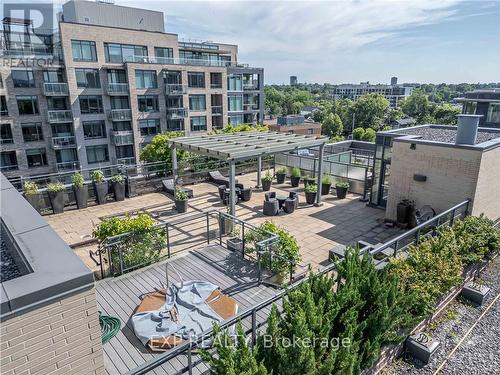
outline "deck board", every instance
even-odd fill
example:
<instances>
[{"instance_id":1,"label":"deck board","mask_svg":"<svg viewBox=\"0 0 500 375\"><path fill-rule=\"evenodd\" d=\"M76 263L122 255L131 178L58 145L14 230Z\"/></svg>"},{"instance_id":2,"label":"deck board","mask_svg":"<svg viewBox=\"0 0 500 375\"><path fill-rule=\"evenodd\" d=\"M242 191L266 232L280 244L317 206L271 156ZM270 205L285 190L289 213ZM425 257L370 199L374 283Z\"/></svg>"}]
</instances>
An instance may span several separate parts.
<instances>
[{"instance_id":1,"label":"deck board","mask_svg":"<svg viewBox=\"0 0 500 375\"><path fill-rule=\"evenodd\" d=\"M169 260L114 278L105 279L96 283L98 309L104 314L119 317L122 322L122 328L114 338L104 345L106 372L111 375L120 374L131 370L158 355L145 348L135 336L130 320L134 310L139 303L141 295L162 287L161 283L166 283L165 276L165 263L171 265L168 269L170 283L177 283L181 281L177 272L184 281L191 280L202 280L211 282L217 285L226 293L232 296L238 303L240 312L274 295L276 290L257 283L257 271L254 264L241 258L241 254L232 252L214 243L201 249L191 249L173 257ZM187 365L187 356L180 355L151 372L158 375L174 374ZM200 363L194 368L193 373L204 373L208 368L206 364ZM265 312L258 312L258 319L263 319L267 316ZM245 327L249 326L250 320L246 319L243 323ZM198 358L193 355L193 362Z\"/></svg>"}]
</instances>

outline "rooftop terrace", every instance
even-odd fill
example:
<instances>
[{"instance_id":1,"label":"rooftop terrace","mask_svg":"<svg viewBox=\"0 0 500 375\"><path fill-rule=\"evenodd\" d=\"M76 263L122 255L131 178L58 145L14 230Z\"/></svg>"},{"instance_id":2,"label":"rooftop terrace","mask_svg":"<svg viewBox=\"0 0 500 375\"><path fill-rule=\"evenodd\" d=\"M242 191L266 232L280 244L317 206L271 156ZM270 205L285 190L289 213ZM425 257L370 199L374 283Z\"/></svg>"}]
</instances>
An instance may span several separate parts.
<instances>
[{"instance_id":1,"label":"rooftop terrace","mask_svg":"<svg viewBox=\"0 0 500 375\"><path fill-rule=\"evenodd\" d=\"M422 126L412 127L396 130L390 133L405 135L412 135L417 136L423 140L453 144L455 143L457 132L457 128L453 126L433 125L426 125ZM476 141L476 145L481 143L496 139L500 139L500 131L487 128L479 128Z\"/></svg>"}]
</instances>

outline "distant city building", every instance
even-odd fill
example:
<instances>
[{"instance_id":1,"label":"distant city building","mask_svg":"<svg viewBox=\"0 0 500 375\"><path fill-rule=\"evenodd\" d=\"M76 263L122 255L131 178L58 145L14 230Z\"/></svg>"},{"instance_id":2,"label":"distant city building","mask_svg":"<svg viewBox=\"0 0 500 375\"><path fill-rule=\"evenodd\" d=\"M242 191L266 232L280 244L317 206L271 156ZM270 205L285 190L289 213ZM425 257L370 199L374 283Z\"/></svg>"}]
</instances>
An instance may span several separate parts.
<instances>
[{"instance_id":1,"label":"distant city building","mask_svg":"<svg viewBox=\"0 0 500 375\"><path fill-rule=\"evenodd\" d=\"M316 122L311 121L307 121L304 116L298 115L294 116L281 116L277 118L276 122L268 122L267 124L272 131L287 133L307 135L321 135L321 124Z\"/></svg>"},{"instance_id":2,"label":"distant city building","mask_svg":"<svg viewBox=\"0 0 500 375\"><path fill-rule=\"evenodd\" d=\"M31 20L3 18L2 56L10 62L0 67L1 131L1 169L8 177L12 177L104 167L119 164L133 165L138 162L140 152L156 134L169 131L183 131L187 134L199 134L230 125L262 122L264 114L264 70L239 63L237 58L238 46L204 41L179 40L178 35L164 32L164 16L162 12L126 7L100 2L72 0L64 4L57 31L42 36L33 26ZM51 65L29 64L35 57L38 61L51 60Z\"/></svg>"},{"instance_id":3,"label":"distant city building","mask_svg":"<svg viewBox=\"0 0 500 375\"><path fill-rule=\"evenodd\" d=\"M392 121L390 124L393 130L394 129L406 128L407 127L413 126L416 124L416 120L415 119L411 117L406 117L408 118L404 118Z\"/></svg>"},{"instance_id":4,"label":"distant city building","mask_svg":"<svg viewBox=\"0 0 500 375\"><path fill-rule=\"evenodd\" d=\"M300 109L300 115L301 115L307 118L312 116L314 113L320 110L318 107L312 106L305 106Z\"/></svg>"},{"instance_id":5,"label":"distant city building","mask_svg":"<svg viewBox=\"0 0 500 375\"><path fill-rule=\"evenodd\" d=\"M455 99L457 102L462 103L462 114L468 114L481 115L480 122L480 126L489 127L500 128L500 88L493 89L488 89L476 90L466 93L464 97Z\"/></svg>"},{"instance_id":6,"label":"distant city building","mask_svg":"<svg viewBox=\"0 0 500 375\"><path fill-rule=\"evenodd\" d=\"M297 76L290 76L290 86L294 86L297 85L298 81Z\"/></svg>"},{"instance_id":7,"label":"distant city building","mask_svg":"<svg viewBox=\"0 0 500 375\"><path fill-rule=\"evenodd\" d=\"M334 99L347 99L356 100L360 98L361 96L373 93L377 93L383 95L389 102L391 108L397 108L399 105L399 101L411 95L414 87L401 85L389 85L381 84L371 85L368 81L357 84L342 84L336 87L333 92ZM396 77L392 77L391 81Z\"/></svg>"},{"instance_id":8,"label":"distant city building","mask_svg":"<svg viewBox=\"0 0 500 375\"><path fill-rule=\"evenodd\" d=\"M396 77L391 77L391 86L393 86L397 85L398 78Z\"/></svg>"}]
</instances>

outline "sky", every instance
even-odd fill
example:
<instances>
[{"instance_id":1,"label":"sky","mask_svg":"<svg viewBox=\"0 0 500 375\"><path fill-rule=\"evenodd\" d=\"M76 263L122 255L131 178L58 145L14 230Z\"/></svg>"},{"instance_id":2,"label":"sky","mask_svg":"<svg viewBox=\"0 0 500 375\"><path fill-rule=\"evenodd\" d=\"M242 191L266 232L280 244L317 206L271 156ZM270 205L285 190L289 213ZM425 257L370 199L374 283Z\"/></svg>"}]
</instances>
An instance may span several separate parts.
<instances>
[{"instance_id":1,"label":"sky","mask_svg":"<svg viewBox=\"0 0 500 375\"><path fill-rule=\"evenodd\" d=\"M365 80L374 83L388 83L391 76L397 76L400 82L439 83L455 83L500 82L500 0L488 1L431 0L279 1L201 1L115 0L116 4L163 11L166 19L166 31L179 34L179 38L208 40L239 45L239 62L265 68L265 83L270 84L288 83L290 74L298 76L299 82L318 83L358 83ZM65 0L55 0L60 6Z\"/></svg>"}]
</instances>

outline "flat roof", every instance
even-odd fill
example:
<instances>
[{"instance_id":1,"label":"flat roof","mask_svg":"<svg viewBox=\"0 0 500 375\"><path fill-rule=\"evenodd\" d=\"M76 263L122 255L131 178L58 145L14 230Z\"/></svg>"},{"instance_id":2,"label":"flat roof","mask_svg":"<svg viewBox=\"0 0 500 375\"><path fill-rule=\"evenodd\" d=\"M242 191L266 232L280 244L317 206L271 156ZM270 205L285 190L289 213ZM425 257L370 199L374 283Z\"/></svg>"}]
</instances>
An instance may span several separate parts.
<instances>
[{"instance_id":1,"label":"flat roof","mask_svg":"<svg viewBox=\"0 0 500 375\"><path fill-rule=\"evenodd\" d=\"M265 132L253 131L243 132L228 134L205 135L176 138L169 140L169 146L174 147L195 153L223 160L240 160L290 151L298 149L319 146L326 143L328 138L322 136L312 135L304 135L274 132L270 131Z\"/></svg>"}]
</instances>

